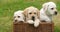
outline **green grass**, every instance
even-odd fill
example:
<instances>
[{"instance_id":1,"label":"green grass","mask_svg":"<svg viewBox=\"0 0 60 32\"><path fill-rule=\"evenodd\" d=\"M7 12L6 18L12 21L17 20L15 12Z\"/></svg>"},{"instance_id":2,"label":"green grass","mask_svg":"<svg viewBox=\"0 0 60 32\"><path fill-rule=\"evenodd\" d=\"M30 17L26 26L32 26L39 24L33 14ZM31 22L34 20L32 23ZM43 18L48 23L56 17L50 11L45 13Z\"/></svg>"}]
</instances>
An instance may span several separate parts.
<instances>
[{"instance_id":1,"label":"green grass","mask_svg":"<svg viewBox=\"0 0 60 32\"><path fill-rule=\"evenodd\" d=\"M59 13L59 14L59 15L55 16L53 20L55 24L55 32L60 32L60 23L59 25L60 21L59 19L60 19L60 13L59 10L60 12L60 0L0 0L0 32L12 32L12 28L13 16L14 12L18 10L23 10L27 7L32 6L38 7L36 8L41 9L42 4L46 2L52 1L56 3L57 7L57 9Z\"/></svg>"}]
</instances>

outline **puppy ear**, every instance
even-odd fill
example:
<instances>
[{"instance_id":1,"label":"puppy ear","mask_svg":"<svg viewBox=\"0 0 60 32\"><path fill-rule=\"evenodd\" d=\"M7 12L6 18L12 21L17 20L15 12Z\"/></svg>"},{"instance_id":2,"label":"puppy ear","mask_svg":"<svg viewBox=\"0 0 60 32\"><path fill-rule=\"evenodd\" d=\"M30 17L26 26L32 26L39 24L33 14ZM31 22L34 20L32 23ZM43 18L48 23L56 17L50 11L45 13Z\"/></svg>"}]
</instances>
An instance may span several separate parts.
<instances>
[{"instance_id":1,"label":"puppy ear","mask_svg":"<svg viewBox=\"0 0 60 32\"><path fill-rule=\"evenodd\" d=\"M45 11L47 10L48 4L46 3L45 2L42 6Z\"/></svg>"},{"instance_id":2,"label":"puppy ear","mask_svg":"<svg viewBox=\"0 0 60 32\"><path fill-rule=\"evenodd\" d=\"M25 9L23 13L26 18L27 16L28 12L27 14L28 10L29 9Z\"/></svg>"},{"instance_id":3,"label":"puppy ear","mask_svg":"<svg viewBox=\"0 0 60 32\"><path fill-rule=\"evenodd\" d=\"M38 9L37 12L38 20L40 17L40 13Z\"/></svg>"}]
</instances>

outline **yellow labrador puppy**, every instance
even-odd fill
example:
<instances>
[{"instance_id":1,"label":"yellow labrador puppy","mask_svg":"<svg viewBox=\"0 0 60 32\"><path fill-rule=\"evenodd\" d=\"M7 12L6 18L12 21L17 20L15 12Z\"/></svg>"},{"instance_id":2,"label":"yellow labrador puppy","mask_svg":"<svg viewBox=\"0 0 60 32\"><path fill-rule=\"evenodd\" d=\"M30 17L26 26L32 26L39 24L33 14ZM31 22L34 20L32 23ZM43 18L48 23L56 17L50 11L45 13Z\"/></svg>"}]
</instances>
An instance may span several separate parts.
<instances>
[{"instance_id":1,"label":"yellow labrador puppy","mask_svg":"<svg viewBox=\"0 0 60 32\"><path fill-rule=\"evenodd\" d=\"M35 27L38 27L39 25L40 19L39 21L39 17L40 13L39 15L39 10L36 8L32 6L29 7L24 10L24 14L26 18L26 22L30 24L34 24Z\"/></svg>"}]
</instances>

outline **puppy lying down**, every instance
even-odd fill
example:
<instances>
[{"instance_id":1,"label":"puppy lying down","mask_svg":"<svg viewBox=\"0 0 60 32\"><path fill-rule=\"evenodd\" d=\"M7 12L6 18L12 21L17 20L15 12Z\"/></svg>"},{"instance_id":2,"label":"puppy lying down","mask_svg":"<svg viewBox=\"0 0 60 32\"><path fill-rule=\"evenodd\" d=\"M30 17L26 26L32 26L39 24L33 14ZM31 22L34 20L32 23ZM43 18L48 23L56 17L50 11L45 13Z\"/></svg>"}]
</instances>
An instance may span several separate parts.
<instances>
[{"instance_id":1,"label":"puppy lying down","mask_svg":"<svg viewBox=\"0 0 60 32\"><path fill-rule=\"evenodd\" d=\"M14 12L14 22L20 22L20 21L24 22L24 18L23 11L19 10L19 11Z\"/></svg>"},{"instance_id":2,"label":"puppy lying down","mask_svg":"<svg viewBox=\"0 0 60 32\"><path fill-rule=\"evenodd\" d=\"M40 22L39 17L39 10L36 8L32 6L30 7L29 7L24 10L24 14L26 18L26 22L30 24L34 24L35 27L38 27Z\"/></svg>"},{"instance_id":3,"label":"puppy lying down","mask_svg":"<svg viewBox=\"0 0 60 32\"><path fill-rule=\"evenodd\" d=\"M52 17L53 15L57 15L57 13L56 4L53 2L46 2L48 3L44 3L42 6L42 9L40 11L40 20L43 21L47 21L45 22L50 23L52 21Z\"/></svg>"}]
</instances>

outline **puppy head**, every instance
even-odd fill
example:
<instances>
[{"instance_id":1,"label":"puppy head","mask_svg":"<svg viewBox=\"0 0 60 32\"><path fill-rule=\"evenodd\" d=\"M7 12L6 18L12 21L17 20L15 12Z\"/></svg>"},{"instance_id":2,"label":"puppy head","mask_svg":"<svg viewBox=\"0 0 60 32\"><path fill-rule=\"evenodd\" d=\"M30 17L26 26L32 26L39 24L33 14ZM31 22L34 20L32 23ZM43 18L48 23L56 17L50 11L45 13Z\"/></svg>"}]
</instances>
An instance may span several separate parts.
<instances>
[{"instance_id":1,"label":"puppy head","mask_svg":"<svg viewBox=\"0 0 60 32\"><path fill-rule=\"evenodd\" d=\"M46 2L48 3L44 3L43 6L44 10L47 12L49 13L47 14L53 15L57 15L57 13L56 4L52 2Z\"/></svg>"},{"instance_id":2,"label":"puppy head","mask_svg":"<svg viewBox=\"0 0 60 32\"><path fill-rule=\"evenodd\" d=\"M14 20L15 22L20 21L24 21L23 18L24 17L21 11L18 11L14 13Z\"/></svg>"},{"instance_id":3,"label":"puppy head","mask_svg":"<svg viewBox=\"0 0 60 32\"><path fill-rule=\"evenodd\" d=\"M24 11L26 13L24 13L27 18L34 21L35 19L39 17L39 10L36 8L31 6L31 7L26 8Z\"/></svg>"}]
</instances>

